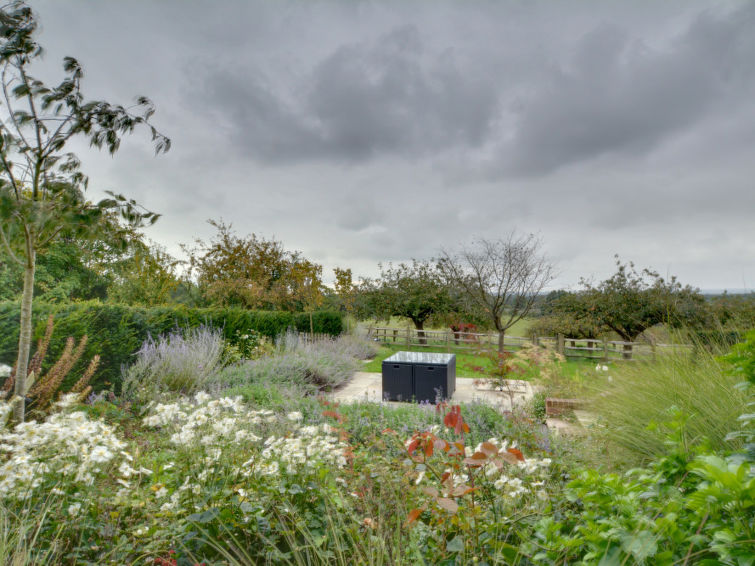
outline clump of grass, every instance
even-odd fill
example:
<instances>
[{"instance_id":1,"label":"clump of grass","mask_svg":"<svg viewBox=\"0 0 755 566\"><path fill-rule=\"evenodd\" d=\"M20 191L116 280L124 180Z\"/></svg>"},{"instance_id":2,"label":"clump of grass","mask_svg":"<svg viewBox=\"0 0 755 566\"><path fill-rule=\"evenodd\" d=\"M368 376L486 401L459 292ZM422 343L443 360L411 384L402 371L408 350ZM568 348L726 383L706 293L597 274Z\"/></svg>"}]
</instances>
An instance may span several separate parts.
<instances>
[{"instance_id":1,"label":"clump of grass","mask_svg":"<svg viewBox=\"0 0 755 566\"><path fill-rule=\"evenodd\" d=\"M658 355L655 360L645 360L616 364L607 375L600 377L601 384L595 388L590 407L598 415L602 433L609 444L621 450L630 461L639 462L663 455L667 451L665 423L671 420L673 412L678 411L686 416L684 435L690 445L708 441L713 448L738 448L725 438L728 433L737 428L737 419L745 410L746 394L736 385L740 378L731 375L713 353L701 347L693 350L678 349Z\"/></svg>"},{"instance_id":2,"label":"clump of grass","mask_svg":"<svg viewBox=\"0 0 755 566\"><path fill-rule=\"evenodd\" d=\"M122 392L125 399L142 403L167 395L190 395L200 390L206 389L223 366L224 342L220 331L204 326L182 332L176 332L160 337L156 340L151 337L145 341L136 355L136 361L124 371L123 387Z\"/></svg>"}]
</instances>

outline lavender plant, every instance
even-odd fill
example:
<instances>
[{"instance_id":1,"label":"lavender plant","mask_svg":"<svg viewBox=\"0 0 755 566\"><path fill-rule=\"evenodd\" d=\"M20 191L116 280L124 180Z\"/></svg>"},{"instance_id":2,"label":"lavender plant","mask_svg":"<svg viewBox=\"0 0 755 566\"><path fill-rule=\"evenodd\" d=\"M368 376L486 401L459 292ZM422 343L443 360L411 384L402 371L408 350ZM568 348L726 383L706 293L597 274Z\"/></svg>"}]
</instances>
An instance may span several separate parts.
<instances>
[{"instance_id":1,"label":"lavender plant","mask_svg":"<svg viewBox=\"0 0 755 566\"><path fill-rule=\"evenodd\" d=\"M224 341L219 331L205 326L183 332L176 332L160 337L156 340L150 337L136 354L136 361L124 371L122 395L125 399L142 404L166 396L183 394L190 395L207 387L222 368L223 363Z\"/></svg>"}]
</instances>

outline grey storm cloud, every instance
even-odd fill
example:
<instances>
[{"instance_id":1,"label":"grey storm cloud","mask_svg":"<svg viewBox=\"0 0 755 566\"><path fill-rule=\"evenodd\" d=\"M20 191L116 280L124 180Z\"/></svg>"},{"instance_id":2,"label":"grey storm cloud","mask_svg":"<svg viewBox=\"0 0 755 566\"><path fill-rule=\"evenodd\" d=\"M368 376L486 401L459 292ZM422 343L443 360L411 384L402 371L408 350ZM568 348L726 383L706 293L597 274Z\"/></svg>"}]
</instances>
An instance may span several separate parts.
<instances>
[{"instance_id":1,"label":"grey storm cloud","mask_svg":"<svg viewBox=\"0 0 755 566\"><path fill-rule=\"evenodd\" d=\"M511 143L504 148L506 165L517 172L538 174L551 171L560 166L592 158L608 152L647 152L668 136L694 124L711 112L731 111L731 104L751 104L747 98L732 99L743 87L752 88L755 65L755 4L751 4L724 17L706 12L700 15L685 32L667 47L656 49L630 36L616 25L602 26L580 39L574 50L574 55L564 68L555 69L547 82L524 103Z\"/></svg>"},{"instance_id":2,"label":"grey storm cloud","mask_svg":"<svg viewBox=\"0 0 755 566\"><path fill-rule=\"evenodd\" d=\"M219 116L239 147L252 158L269 163L323 159L356 164L390 154L411 159L455 152L464 156L479 149L488 159L475 159L496 176L547 174L562 166L610 153L647 153L668 137L733 104L749 103L749 99L733 100L732 95L752 86L755 55L755 3L725 12L703 12L666 45L655 46L616 24L600 24L572 42L562 53L541 53L526 74L516 69L516 80L508 79L507 49L490 50L485 67L461 65L452 41L429 41L414 24L401 25L372 40L339 45L298 77L280 79L252 64L223 69L211 64L199 70L201 99L219 104Z\"/></svg>"},{"instance_id":3,"label":"grey storm cloud","mask_svg":"<svg viewBox=\"0 0 755 566\"><path fill-rule=\"evenodd\" d=\"M229 110L223 115L241 147L260 159L276 161L303 160L319 158L359 162L384 154L395 154L413 157L431 154L459 146L472 147L480 146L488 139L498 105L494 82L487 77L471 76L458 67L451 51L427 55L418 29L411 24L396 28L372 42L339 46L328 57L317 63L302 84L292 85L288 92L275 91L257 71L246 74L244 69L225 70L209 69L204 79L205 100L213 100Z\"/></svg>"}]
</instances>

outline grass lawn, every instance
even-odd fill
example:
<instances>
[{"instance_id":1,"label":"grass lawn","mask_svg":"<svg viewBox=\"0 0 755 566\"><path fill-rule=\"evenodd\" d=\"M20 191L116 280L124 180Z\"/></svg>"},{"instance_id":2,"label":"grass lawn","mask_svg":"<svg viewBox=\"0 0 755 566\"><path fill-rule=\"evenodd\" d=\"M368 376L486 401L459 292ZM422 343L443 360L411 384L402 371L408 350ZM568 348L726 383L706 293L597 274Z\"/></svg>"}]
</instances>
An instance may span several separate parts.
<instances>
[{"instance_id":1,"label":"grass lawn","mask_svg":"<svg viewBox=\"0 0 755 566\"><path fill-rule=\"evenodd\" d=\"M405 329L408 325L412 328L414 328L413 324L407 319L399 317L391 317L390 321L380 320L369 320L361 321L357 323L358 328L365 331L370 327L390 328ZM524 337L528 335L529 327L535 319L525 318L516 322L512 327L507 330L507 335L514 336ZM426 326L425 330L449 330L449 327L433 326ZM484 329L479 332L486 332Z\"/></svg>"},{"instance_id":2,"label":"grass lawn","mask_svg":"<svg viewBox=\"0 0 755 566\"><path fill-rule=\"evenodd\" d=\"M493 368L493 362L484 356L478 355L467 349L459 349L451 348L450 353L456 354L456 365L457 377L478 378L485 377L485 374L473 368ZM589 374L595 366L595 360L570 360L561 364L563 376L578 383L582 381L585 375ZM404 345L383 344L380 348L376 357L365 365L362 371L371 372L382 372L382 361L396 352L406 350ZM431 348L419 349L415 348L410 351L447 353L445 348Z\"/></svg>"},{"instance_id":3,"label":"grass lawn","mask_svg":"<svg viewBox=\"0 0 755 566\"><path fill-rule=\"evenodd\" d=\"M492 368L492 362L487 358L475 355L468 350L463 350L451 348L451 353L456 354L456 369L457 377L471 377L469 378L483 377L484 374L474 371L473 367L479 367ZM399 345L382 345L376 357L370 362L365 364L363 371L372 372L382 372L382 361L386 358L399 351L406 351L405 346ZM427 348L420 350L415 348L412 351L447 353L447 350L443 348Z\"/></svg>"}]
</instances>

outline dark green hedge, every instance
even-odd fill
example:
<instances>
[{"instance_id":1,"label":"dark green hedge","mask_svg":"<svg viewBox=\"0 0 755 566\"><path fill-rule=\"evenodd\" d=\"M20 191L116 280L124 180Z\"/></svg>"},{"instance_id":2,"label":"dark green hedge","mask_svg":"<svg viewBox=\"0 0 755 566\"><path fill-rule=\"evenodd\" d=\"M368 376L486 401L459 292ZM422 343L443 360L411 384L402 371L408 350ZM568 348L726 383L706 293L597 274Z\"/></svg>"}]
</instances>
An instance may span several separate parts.
<instances>
[{"instance_id":1,"label":"dark green hedge","mask_svg":"<svg viewBox=\"0 0 755 566\"><path fill-rule=\"evenodd\" d=\"M77 339L87 334L89 340L83 357L68 377L75 380L95 353L101 356L100 366L92 382L95 389L101 389L111 385L120 386L121 367L130 363L134 354L148 336L157 336L178 328L193 328L203 324L222 329L226 339L233 343L236 331L243 333L251 329L272 338L292 327L303 332L310 332L309 314L274 311L251 311L235 308L137 307L90 302L62 305L34 303L33 315L35 340L41 337L49 314L55 313L55 330L45 362L51 365L59 356L69 335ZM17 355L20 309L19 302L0 302L0 362L13 365ZM342 332L342 314L330 311L313 312L314 332L336 336Z\"/></svg>"}]
</instances>

